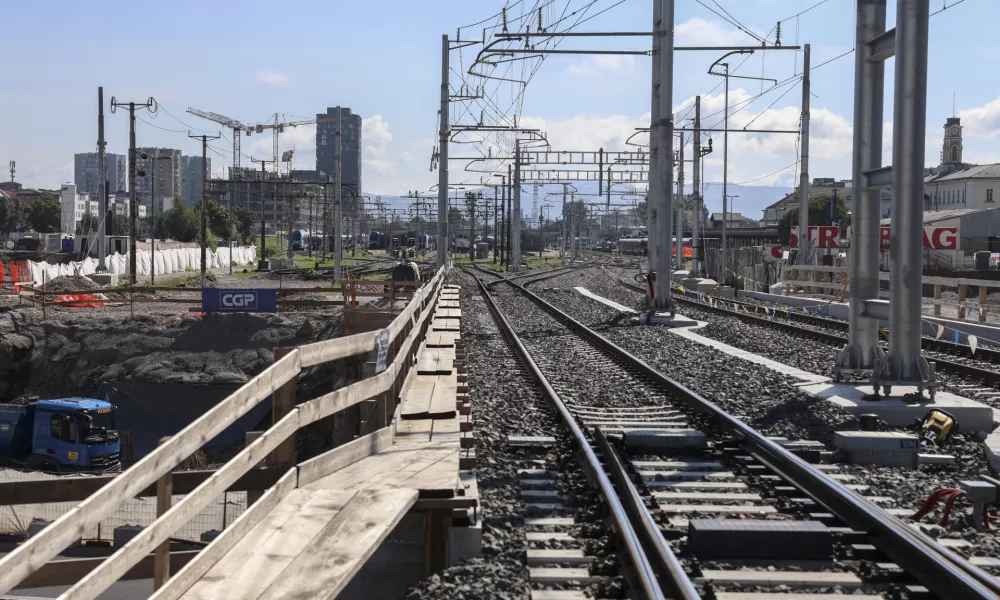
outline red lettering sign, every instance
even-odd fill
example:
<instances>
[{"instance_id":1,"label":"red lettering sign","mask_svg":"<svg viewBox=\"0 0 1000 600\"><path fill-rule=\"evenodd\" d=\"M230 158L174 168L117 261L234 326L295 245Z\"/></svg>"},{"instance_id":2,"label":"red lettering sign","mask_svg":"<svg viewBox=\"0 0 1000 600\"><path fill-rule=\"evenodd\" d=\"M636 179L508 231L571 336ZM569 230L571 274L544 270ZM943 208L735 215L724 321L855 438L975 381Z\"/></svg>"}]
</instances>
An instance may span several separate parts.
<instances>
[{"instance_id":1,"label":"red lettering sign","mask_svg":"<svg viewBox=\"0 0 1000 600\"><path fill-rule=\"evenodd\" d=\"M943 250L957 250L958 246L959 236L957 227L923 227L922 244L923 248ZM880 245L884 248L890 247L891 233L891 228L887 226L880 227Z\"/></svg>"},{"instance_id":2,"label":"red lettering sign","mask_svg":"<svg viewBox=\"0 0 1000 600\"><path fill-rule=\"evenodd\" d=\"M817 248L836 248L840 247L840 230L839 226L808 226L808 239L815 244ZM792 248L799 246L798 230L798 226L792 226L790 240L790 244Z\"/></svg>"}]
</instances>

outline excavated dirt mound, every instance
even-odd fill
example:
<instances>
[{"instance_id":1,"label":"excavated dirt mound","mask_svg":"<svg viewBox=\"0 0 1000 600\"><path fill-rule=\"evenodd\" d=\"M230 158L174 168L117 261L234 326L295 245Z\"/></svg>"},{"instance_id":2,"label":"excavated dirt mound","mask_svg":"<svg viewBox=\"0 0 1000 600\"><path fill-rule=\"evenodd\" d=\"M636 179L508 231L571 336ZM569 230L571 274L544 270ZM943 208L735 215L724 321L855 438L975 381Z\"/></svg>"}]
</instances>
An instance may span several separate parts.
<instances>
[{"instance_id":1,"label":"excavated dirt mound","mask_svg":"<svg viewBox=\"0 0 1000 600\"><path fill-rule=\"evenodd\" d=\"M44 288L46 293L76 293L97 291L101 289L101 286L92 280L84 276L77 276L63 275L46 282Z\"/></svg>"}]
</instances>

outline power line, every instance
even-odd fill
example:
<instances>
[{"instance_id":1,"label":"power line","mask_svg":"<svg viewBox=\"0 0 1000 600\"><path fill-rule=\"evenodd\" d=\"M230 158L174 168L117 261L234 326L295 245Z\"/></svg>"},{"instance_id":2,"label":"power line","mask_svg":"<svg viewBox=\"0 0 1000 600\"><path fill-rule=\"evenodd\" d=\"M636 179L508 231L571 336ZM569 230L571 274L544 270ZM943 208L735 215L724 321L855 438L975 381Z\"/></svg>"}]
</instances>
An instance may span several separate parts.
<instances>
[{"instance_id":1,"label":"power line","mask_svg":"<svg viewBox=\"0 0 1000 600\"><path fill-rule=\"evenodd\" d=\"M771 173L757 177L753 179L745 181L731 184L734 185L744 185L758 181L777 174L789 169L795 167L800 163L797 159L795 162L789 165Z\"/></svg>"}]
</instances>

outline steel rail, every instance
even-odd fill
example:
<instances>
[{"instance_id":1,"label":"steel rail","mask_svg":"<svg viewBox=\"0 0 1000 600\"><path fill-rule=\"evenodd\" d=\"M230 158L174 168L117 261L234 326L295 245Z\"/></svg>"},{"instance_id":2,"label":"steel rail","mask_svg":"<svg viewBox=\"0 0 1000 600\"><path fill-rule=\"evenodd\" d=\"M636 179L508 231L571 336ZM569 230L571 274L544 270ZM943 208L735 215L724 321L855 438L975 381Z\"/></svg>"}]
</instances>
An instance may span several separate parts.
<instances>
[{"instance_id":1,"label":"steel rail","mask_svg":"<svg viewBox=\"0 0 1000 600\"><path fill-rule=\"evenodd\" d=\"M504 334L515 347L522 361L526 366L546 397L556 410L570 431L576 443L586 460L585 465L600 488L602 493L608 504L609 512L623 540L626 552L636 572L645 597L651 600L662 600L666 599L652 566L644 552L639 538L628 517L627 513L616 494L612 483L602 467L600 461L583 432L564 403L552 387L526 349L503 314L496 305L486 285L478 277L470 273L476 281L491 313ZM697 600L700 596L694 595L685 598L691 600Z\"/></svg>"},{"instance_id":2,"label":"steel rail","mask_svg":"<svg viewBox=\"0 0 1000 600\"><path fill-rule=\"evenodd\" d=\"M717 426L740 437L746 450L759 460L856 530L867 532L873 543L893 561L934 593L949 599L996 599L1000 593L1000 581L938 544L926 535L914 531L875 505L849 490L752 428L678 382L667 377L641 360L515 282L508 282L568 327L686 403L695 411L708 415Z\"/></svg>"}]
</instances>

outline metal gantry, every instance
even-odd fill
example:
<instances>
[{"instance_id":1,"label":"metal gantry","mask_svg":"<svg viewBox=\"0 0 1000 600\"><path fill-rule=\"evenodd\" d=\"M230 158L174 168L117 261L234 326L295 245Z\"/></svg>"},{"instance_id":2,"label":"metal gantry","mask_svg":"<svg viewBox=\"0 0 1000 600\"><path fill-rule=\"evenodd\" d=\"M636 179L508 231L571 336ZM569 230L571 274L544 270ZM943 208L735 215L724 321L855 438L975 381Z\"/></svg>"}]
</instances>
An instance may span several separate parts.
<instances>
[{"instance_id":1,"label":"metal gantry","mask_svg":"<svg viewBox=\"0 0 1000 600\"><path fill-rule=\"evenodd\" d=\"M836 374L870 370L874 389L889 394L893 385L915 385L920 392L927 388L933 396L937 382L925 358L921 354L923 195L923 165L925 145L928 43L929 37L929 0L897 0L896 28L886 31L886 0L859 0L857 7L853 187L853 231L851 244L849 341L836 360ZM877 344L878 325L873 310L879 302L879 188L892 184L890 266L890 320L889 353L886 357ZM896 55L894 79L893 166L882 167L882 111L884 88L884 60Z\"/></svg>"}]
</instances>

